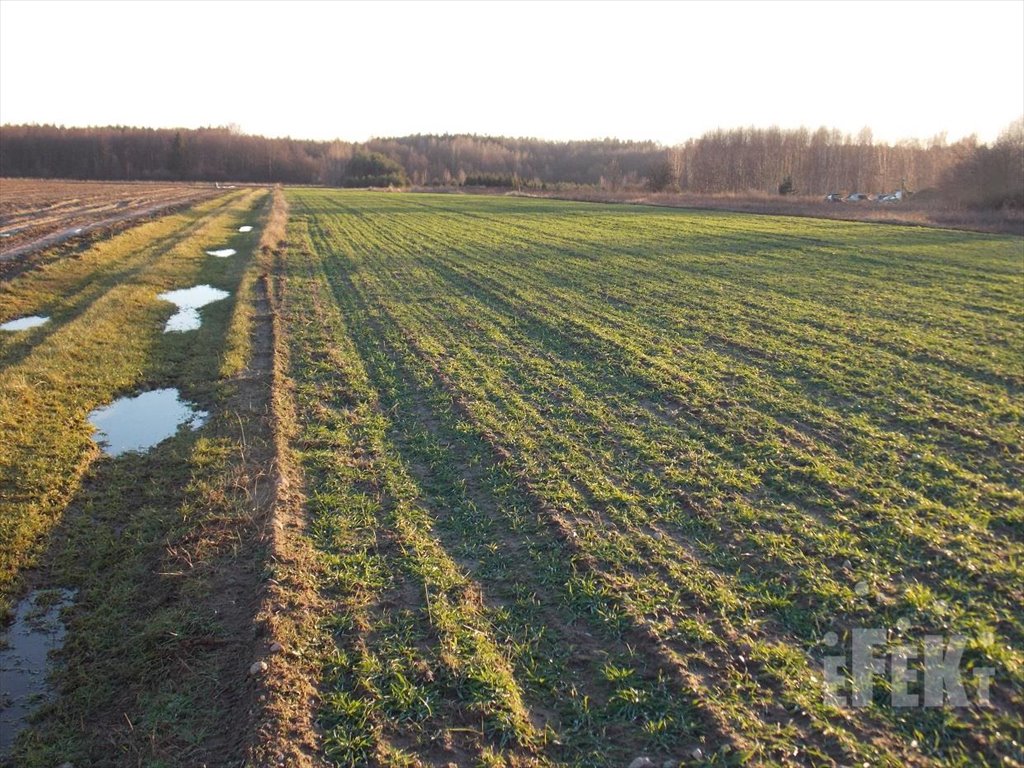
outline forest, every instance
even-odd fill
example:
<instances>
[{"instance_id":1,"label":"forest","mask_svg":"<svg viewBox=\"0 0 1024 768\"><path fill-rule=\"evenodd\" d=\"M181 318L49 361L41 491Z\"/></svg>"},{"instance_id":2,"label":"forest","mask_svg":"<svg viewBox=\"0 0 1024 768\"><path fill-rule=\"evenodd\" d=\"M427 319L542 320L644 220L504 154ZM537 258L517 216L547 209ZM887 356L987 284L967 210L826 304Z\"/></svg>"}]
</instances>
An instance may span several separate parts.
<instances>
[{"instance_id":1,"label":"forest","mask_svg":"<svg viewBox=\"0 0 1024 768\"><path fill-rule=\"evenodd\" d=\"M0 128L0 176L9 177L129 180L173 180L304 184L347 187L400 186L440 187L479 186L551 189L566 186L589 186L612 190L639 188L707 194L751 193L815 195L834 193L938 190L955 203L980 207L1024 206L1024 118L1014 122L991 146L970 137L951 143L941 134L924 141L915 139L889 143L875 141L869 128L853 135L834 129L733 128L716 130L673 147L651 142L608 139L560 142L539 139L464 135L422 135L373 139L364 143L273 138L245 134L235 127L160 129L117 126L82 128L45 125L6 125Z\"/></svg>"}]
</instances>

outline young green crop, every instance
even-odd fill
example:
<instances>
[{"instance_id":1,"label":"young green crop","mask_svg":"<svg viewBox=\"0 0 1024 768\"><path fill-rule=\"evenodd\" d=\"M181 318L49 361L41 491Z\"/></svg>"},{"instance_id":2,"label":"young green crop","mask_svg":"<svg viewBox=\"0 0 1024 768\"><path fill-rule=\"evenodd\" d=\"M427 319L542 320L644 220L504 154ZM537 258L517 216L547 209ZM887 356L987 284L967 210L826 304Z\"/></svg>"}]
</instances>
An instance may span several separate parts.
<instances>
[{"instance_id":1,"label":"young green crop","mask_svg":"<svg viewBox=\"0 0 1024 768\"><path fill-rule=\"evenodd\" d=\"M901 227L526 199L292 189L287 233L279 191L271 226L264 192L245 189L68 254L56 252L0 285L5 317L47 313L52 323L0 341L0 597L14 598L35 584L78 588L54 701L20 741L15 757L26 765L282 763L341 765L624 766L644 754L657 764L882 765L1020 764L1024 702L1024 433L1024 244L1020 239ZM965 685L975 700L975 668L993 668L991 707L893 708L880 678L870 707L840 710L823 698L823 658L847 649L852 630L887 629L892 644L963 634ZM200 434L181 434L144 456L100 459L83 416L120 393L175 385L212 416ZM170 307L153 299L158 291L204 282L223 287L232 298L205 308L202 331L186 336L161 333ZM265 651L271 674L255 683L248 666ZM237 247L237 257L210 258L206 248ZM244 221L262 228L262 242L237 230ZM271 526L267 498L282 501Z\"/></svg>"},{"instance_id":2,"label":"young green crop","mask_svg":"<svg viewBox=\"0 0 1024 768\"><path fill-rule=\"evenodd\" d=\"M373 756L384 764L446 759L587 765L627 763L637 755L718 762L893 764L1019 759L1022 668L1022 438L1022 256L1020 239L847 223L510 199L293 191L287 278L292 357L317 543L338 572L335 625L340 657L325 668L324 743L339 765ZM872 626L894 627L906 637L958 632L968 635L967 664L996 667L996 706L935 713L876 705L842 714L822 701L820 665L825 633ZM433 736L421 753L402 746Z\"/></svg>"}]
</instances>

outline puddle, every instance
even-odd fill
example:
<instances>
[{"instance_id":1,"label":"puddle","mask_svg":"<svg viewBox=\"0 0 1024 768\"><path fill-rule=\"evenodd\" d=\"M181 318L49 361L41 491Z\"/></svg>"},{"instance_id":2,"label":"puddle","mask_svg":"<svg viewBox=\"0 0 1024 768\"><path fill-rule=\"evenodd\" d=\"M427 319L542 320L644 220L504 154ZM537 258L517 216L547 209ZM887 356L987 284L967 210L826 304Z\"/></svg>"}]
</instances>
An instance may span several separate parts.
<instances>
[{"instance_id":1,"label":"puddle","mask_svg":"<svg viewBox=\"0 0 1024 768\"><path fill-rule=\"evenodd\" d=\"M239 232L243 233L247 233L252 231L253 230L253 226L249 225L245 225L240 227L239 228Z\"/></svg>"},{"instance_id":2,"label":"puddle","mask_svg":"<svg viewBox=\"0 0 1024 768\"><path fill-rule=\"evenodd\" d=\"M107 455L118 456L127 452L144 452L177 433L180 426L185 425L194 430L202 426L208 417L208 413L198 410L190 403L180 399L178 390L173 387L148 392L132 397L120 398L109 405L90 412L88 419L97 431L93 437Z\"/></svg>"},{"instance_id":3,"label":"puddle","mask_svg":"<svg viewBox=\"0 0 1024 768\"><path fill-rule=\"evenodd\" d=\"M0 330L9 331L19 331L37 327L49 322L50 318L47 316L29 316L9 321L0 325Z\"/></svg>"},{"instance_id":4,"label":"puddle","mask_svg":"<svg viewBox=\"0 0 1024 768\"><path fill-rule=\"evenodd\" d=\"M206 251L207 255L223 258L229 257L236 254L236 250L228 248L224 249Z\"/></svg>"},{"instance_id":5,"label":"puddle","mask_svg":"<svg viewBox=\"0 0 1024 768\"><path fill-rule=\"evenodd\" d=\"M187 289L182 289L159 294L157 298L171 302L178 306L178 312L170 317L166 324L164 332L183 332L198 329L201 325L201 319L198 309L211 303L228 297L230 293L207 285L200 285Z\"/></svg>"},{"instance_id":6,"label":"puddle","mask_svg":"<svg viewBox=\"0 0 1024 768\"><path fill-rule=\"evenodd\" d=\"M52 695L47 679L49 654L63 645L66 629L60 615L62 610L71 604L75 595L74 590L57 589L33 591L17 605L13 624L0 638L0 756L9 751L17 736L27 726L27 718Z\"/></svg>"}]
</instances>

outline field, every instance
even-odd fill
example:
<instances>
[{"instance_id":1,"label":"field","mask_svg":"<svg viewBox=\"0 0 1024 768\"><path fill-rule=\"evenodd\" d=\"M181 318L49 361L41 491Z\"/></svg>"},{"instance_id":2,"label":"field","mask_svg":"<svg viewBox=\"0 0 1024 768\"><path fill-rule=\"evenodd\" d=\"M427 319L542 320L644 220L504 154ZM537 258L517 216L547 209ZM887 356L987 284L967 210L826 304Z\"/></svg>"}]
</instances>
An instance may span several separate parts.
<instances>
[{"instance_id":1,"label":"field","mask_svg":"<svg viewBox=\"0 0 1024 768\"><path fill-rule=\"evenodd\" d=\"M23 255L74 237L79 238L103 234L104 230L141 217L154 215L173 207L195 202L219 194L212 184L195 185L179 183L139 182L104 182L0 178L0 268Z\"/></svg>"},{"instance_id":2,"label":"field","mask_svg":"<svg viewBox=\"0 0 1024 768\"><path fill-rule=\"evenodd\" d=\"M290 189L285 193L240 189L101 241L74 260L49 261L0 283L1 321L27 314L50 314L51 324L0 342L0 587L12 604L29 586L77 589L52 701L17 743L19 765L136 765L626 766L642 755L657 765L1024 765L1024 491L1024 240L1014 237L871 224L527 199ZM924 638L963 639L964 706L893 706L884 662L863 706L840 706L824 697L824 665L866 628L882 632L875 656L919 655ZM146 455L103 458L89 440L84 414L118 394L172 384L212 414L209 425L166 441ZM168 311L152 295L198 281L231 290L231 299L204 309L195 337L160 332ZM202 254L223 244L239 250L228 260Z\"/></svg>"},{"instance_id":3,"label":"field","mask_svg":"<svg viewBox=\"0 0 1024 768\"><path fill-rule=\"evenodd\" d=\"M46 598L54 586L77 590L56 685L60 697L45 706L36 727L24 733L11 766L166 764L199 765L206 756L239 750L229 734L242 731L246 679L261 570L266 554L256 509L267 459L263 444L267 361L251 346L267 329L259 314L257 233L241 235L237 228L268 218L269 193L260 190L235 192L121 232L69 258L39 258L33 267L0 284L1 319L33 314L50 316L50 323L25 332L0 334L0 608L7 609L28 589ZM119 396L172 385L212 415L201 433L184 432L146 454L105 459L91 440L86 414ZM186 335L161 332L172 306L155 298L158 292L206 282L231 292L231 298L204 308L202 329ZM223 245L237 247L240 258L212 259L203 250Z\"/></svg>"},{"instance_id":4,"label":"field","mask_svg":"<svg viewBox=\"0 0 1024 768\"><path fill-rule=\"evenodd\" d=\"M667 192L655 193L642 189L612 191L572 187L557 191L532 191L524 194L554 199L609 203L613 202L692 209L820 218L849 221L937 227L996 234L1024 235L1024 210L1008 206L998 209L983 209L960 206L946 201L932 192L919 193L895 204L875 201L832 203L826 202L823 195L781 195L762 192L710 194Z\"/></svg>"}]
</instances>

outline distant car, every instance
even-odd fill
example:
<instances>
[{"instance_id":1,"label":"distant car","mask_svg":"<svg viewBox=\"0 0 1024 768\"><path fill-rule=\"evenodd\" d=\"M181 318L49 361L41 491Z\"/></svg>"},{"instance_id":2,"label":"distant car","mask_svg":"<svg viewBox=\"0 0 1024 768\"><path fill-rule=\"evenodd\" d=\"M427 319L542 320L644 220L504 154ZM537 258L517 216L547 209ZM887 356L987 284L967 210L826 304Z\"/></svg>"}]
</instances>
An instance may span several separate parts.
<instances>
[{"instance_id":1,"label":"distant car","mask_svg":"<svg viewBox=\"0 0 1024 768\"><path fill-rule=\"evenodd\" d=\"M899 202L901 198L895 194L887 194L885 195L880 195L876 198L878 202L888 203L892 203Z\"/></svg>"},{"instance_id":2,"label":"distant car","mask_svg":"<svg viewBox=\"0 0 1024 768\"><path fill-rule=\"evenodd\" d=\"M869 199L868 195L863 193L852 193L846 197L846 201L853 202L858 202L865 201Z\"/></svg>"},{"instance_id":3,"label":"distant car","mask_svg":"<svg viewBox=\"0 0 1024 768\"><path fill-rule=\"evenodd\" d=\"M825 202L836 203L840 203L844 201L841 195L837 193L830 193L824 197Z\"/></svg>"}]
</instances>

